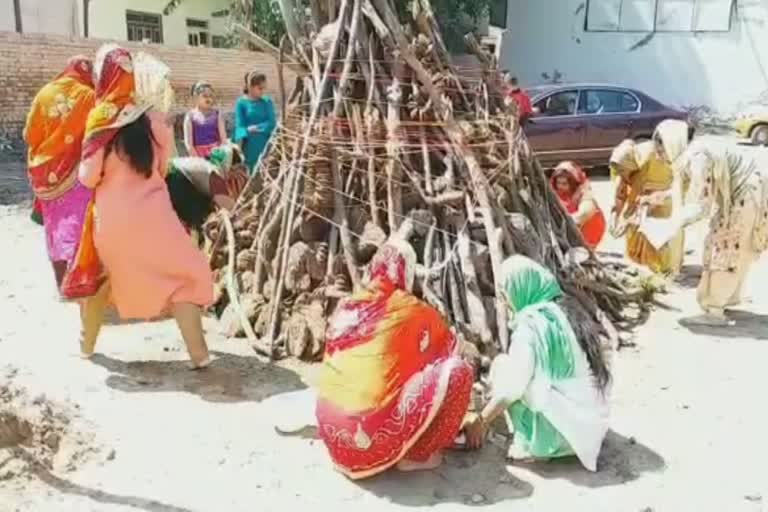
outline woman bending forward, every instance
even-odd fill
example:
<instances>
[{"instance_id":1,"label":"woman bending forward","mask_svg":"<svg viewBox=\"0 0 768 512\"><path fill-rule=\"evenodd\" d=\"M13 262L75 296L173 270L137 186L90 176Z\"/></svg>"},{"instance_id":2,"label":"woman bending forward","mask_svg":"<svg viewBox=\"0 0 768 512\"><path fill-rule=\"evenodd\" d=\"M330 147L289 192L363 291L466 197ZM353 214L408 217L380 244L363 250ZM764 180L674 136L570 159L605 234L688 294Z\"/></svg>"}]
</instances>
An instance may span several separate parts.
<instances>
[{"instance_id":1,"label":"woman bending forward","mask_svg":"<svg viewBox=\"0 0 768 512\"><path fill-rule=\"evenodd\" d=\"M714 325L732 325L725 313L727 308L740 304L742 300L742 289L752 263L768 248L768 160L760 149L739 146L734 143L708 138L699 139L689 144L684 123L677 121L665 121L659 127L656 138L659 153L673 166L676 178L690 184L681 214L671 222L683 227L708 218L710 222L703 253L703 273L697 290L697 301L706 314L694 320L698 323Z\"/></svg>"},{"instance_id":2,"label":"woman bending forward","mask_svg":"<svg viewBox=\"0 0 768 512\"><path fill-rule=\"evenodd\" d=\"M457 341L440 313L411 294L417 255L408 242L396 236L380 249L371 264L371 280L368 286L340 304L329 321L326 350L320 382L316 412L320 434L338 470L353 479L370 477L395 466L402 470L431 469L441 464L443 450L453 444L468 406L473 380L473 369L457 355Z\"/></svg>"},{"instance_id":3,"label":"woman bending forward","mask_svg":"<svg viewBox=\"0 0 768 512\"><path fill-rule=\"evenodd\" d=\"M507 354L496 356L491 367L491 399L480 414L470 415L465 426L469 447L478 447L483 443L489 424L502 413L514 427L514 440L509 453L515 459L548 459L576 455L587 469L595 471L599 452L608 428L608 387L610 379L607 365L600 348L586 340L578 340L565 313L556 302L562 293L555 277L541 265L523 256L514 255L502 264L502 282L513 314L511 342Z\"/></svg>"}]
</instances>

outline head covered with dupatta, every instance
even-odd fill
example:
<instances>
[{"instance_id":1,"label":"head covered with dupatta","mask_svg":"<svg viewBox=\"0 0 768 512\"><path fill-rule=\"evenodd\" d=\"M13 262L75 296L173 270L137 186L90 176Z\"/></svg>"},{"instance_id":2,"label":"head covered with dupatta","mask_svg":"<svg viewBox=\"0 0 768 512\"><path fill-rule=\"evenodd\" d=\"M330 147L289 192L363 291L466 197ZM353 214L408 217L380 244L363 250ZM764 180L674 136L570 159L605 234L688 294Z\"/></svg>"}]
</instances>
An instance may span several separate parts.
<instances>
[{"instance_id":1,"label":"head covered with dupatta","mask_svg":"<svg viewBox=\"0 0 768 512\"><path fill-rule=\"evenodd\" d=\"M565 310L556 302L563 297L563 292L555 275L545 267L529 258L521 255L512 255L503 262L501 270L501 281L508 304L514 315L510 322L510 327L514 331L521 327L536 347L538 363L547 366L553 377L566 377L574 370L575 359L570 346L574 340L585 354L591 370L600 388L605 388L610 380L610 373L597 336L577 336Z\"/></svg>"},{"instance_id":2,"label":"head covered with dupatta","mask_svg":"<svg viewBox=\"0 0 768 512\"><path fill-rule=\"evenodd\" d=\"M59 74L38 93L33 102L24 132L24 138L28 147L28 175L36 198L46 200L58 198L73 187L76 181L76 170L80 157L87 117L94 104L94 94L91 62L87 57L79 55L69 59L64 70Z\"/></svg>"},{"instance_id":3,"label":"head covered with dupatta","mask_svg":"<svg viewBox=\"0 0 768 512\"><path fill-rule=\"evenodd\" d=\"M554 170L551 177L551 185L553 189L564 204L576 206L588 190L589 182L586 174L581 167L574 162L570 161L564 161L557 165ZM571 189L567 192L561 191L557 186L557 181L562 178L567 179Z\"/></svg>"},{"instance_id":4,"label":"head covered with dupatta","mask_svg":"<svg viewBox=\"0 0 768 512\"><path fill-rule=\"evenodd\" d=\"M119 129L135 121L152 107L150 103L137 104L137 99L133 60L131 54L125 49L113 44L103 45L98 51L95 63L96 89L96 104L88 117L82 158L89 158L112 141Z\"/></svg>"},{"instance_id":5,"label":"head covered with dupatta","mask_svg":"<svg viewBox=\"0 0 768 512\"><path fill-rule=\"evenodd\" d=\"M370 264L370 277L372 281L379 279L387 280L397 288L408 292L412 291L414 282L417 262L417 254L409 242L398 235L394 235L377 251Z\"/></svg>"}]
</instances>

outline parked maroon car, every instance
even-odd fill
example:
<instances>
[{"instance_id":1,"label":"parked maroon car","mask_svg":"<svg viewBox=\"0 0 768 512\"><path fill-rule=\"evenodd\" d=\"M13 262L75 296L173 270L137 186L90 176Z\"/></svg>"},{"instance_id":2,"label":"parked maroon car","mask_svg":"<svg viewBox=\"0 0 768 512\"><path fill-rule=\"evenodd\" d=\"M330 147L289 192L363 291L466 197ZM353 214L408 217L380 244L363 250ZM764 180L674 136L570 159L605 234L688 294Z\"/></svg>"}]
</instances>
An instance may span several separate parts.
<instances>
[{"instance_id":1,"label":"parked maroon car","mask_svg":"<svg viewBox=\"0 0 768 512\"><path fill-rule=\"evenodd\" d=\"M584 166L594 166L605 165L614 147L627 138L638 140L650 139L657 125L666 118L688 120L688 113L666 106L638 90L609 85L587 84L554 84L527 89L536 112L526 124L524 130L543 167L551 167L564 160L573 160Z\"/></svg>"}]
</instances>

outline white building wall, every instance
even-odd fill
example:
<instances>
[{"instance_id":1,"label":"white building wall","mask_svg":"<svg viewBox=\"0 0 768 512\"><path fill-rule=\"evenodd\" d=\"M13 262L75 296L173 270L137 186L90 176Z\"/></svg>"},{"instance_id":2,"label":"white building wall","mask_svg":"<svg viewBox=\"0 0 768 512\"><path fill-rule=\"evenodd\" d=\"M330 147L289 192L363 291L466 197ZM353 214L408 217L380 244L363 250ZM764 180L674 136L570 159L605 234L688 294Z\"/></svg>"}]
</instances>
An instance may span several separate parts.
<instances>
[{"instance_id":1,"label":"white building wall","mask_svg":"<svg viewBox=\"0 0 768 512\"><path fill-rule=\"evenodd\" d=\"M168 0L90 0L90 36L96 38L127 40L126 10L162 15L163 8L167 5ZM192 18L209 21L210 35L226 35L226 20L212 18L211 13L227 8L230 0L186 0L168 16L162 16L163 44L174 46L183 46L188 44L188 35L186 23L186 18Z\"/></svg>"},{"instance_id":2,"label":"white building wall","mask_svg":"<svg viewBox=\"0 0 768 512\"><path fill-rule=\"evenodd\" d=\"M542 75L560 73L564 82L606 82L635 87L671 105L686 106L709 106L724 112L732 112L757 99L768 87L768 1L738 0L730 33L703 32L658 33L585 32L586 0L509 0L507 29L503 37L501 58L502 66L511 70L526 85L534 85L548 81Z\"/></svg>"},{"instance_id":3,"label":"white building wall","mask_svg":"<svg viewBox=\"0 0 768 512\"><path fill-rule=\"evenodd\" d=\"M81 17L80 13L82 0L21 0L22 29L26 33L46 33L73 36L81 35ZM0 31L16 31L13 0L0 0Z\"/></svg>"},{"instance_id":4,"label":"white building wall","mask_svg":"<svg viewBox=\"0 0 768 512\"><path fill-rule=\"evenodd\" d=\"M0 31L15 31L15 20L14 15L13 0L0 0Z\"/></svg>"}]
</instances>

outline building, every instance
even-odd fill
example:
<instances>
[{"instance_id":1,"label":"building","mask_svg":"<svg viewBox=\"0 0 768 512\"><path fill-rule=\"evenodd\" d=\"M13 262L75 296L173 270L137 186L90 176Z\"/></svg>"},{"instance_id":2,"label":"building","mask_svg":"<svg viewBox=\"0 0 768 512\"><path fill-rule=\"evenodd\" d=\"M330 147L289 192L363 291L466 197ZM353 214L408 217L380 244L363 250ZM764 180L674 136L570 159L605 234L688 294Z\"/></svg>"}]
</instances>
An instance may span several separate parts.
<instances>
[{"instance_id":1,"label":"building","mask_svg":"<svg viewBox=\"0 0 768 512\"><path fill-rule=\"evenodd\" d=\"M190 46L223 47L227 45L226 11L230 0L184 0L175 9L166 10L170 0L0 0L0 31L16 31L20 24L22 33L43 33L123 41L150 42L172 46ZM14 4L19 2L20 19L16 15Z\"/></svg>"},{"instance_id":2,"label":"building","mask_svg":"<svg viewBox=\"0 0 768 512\"><path fill-rule=\"evenodd\" d=\"M554 80L566 82L606 82L636 87L672 105L685 106L708 106L724 112L733 112L758 99L768 88L768 3L754 0L507 0L506 28L501 37L500 61L526 84L531 85Z\"/></svg>"}]
</instances>

